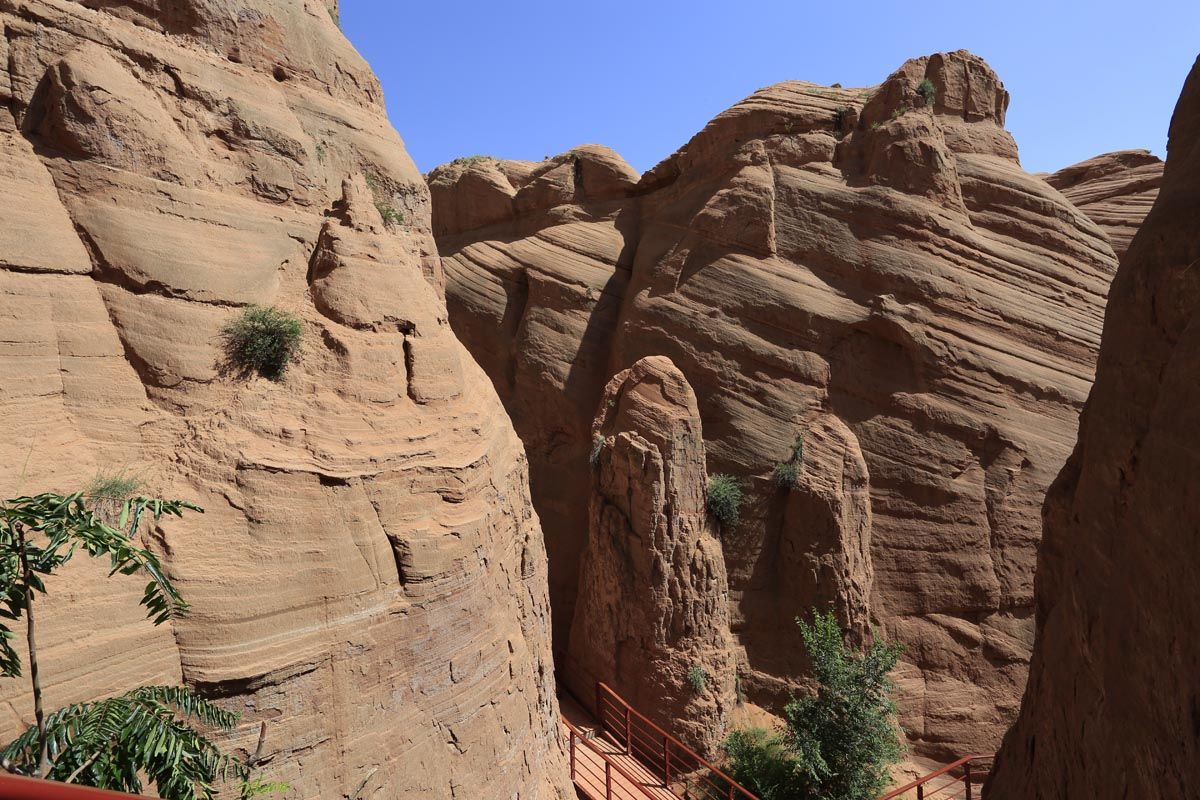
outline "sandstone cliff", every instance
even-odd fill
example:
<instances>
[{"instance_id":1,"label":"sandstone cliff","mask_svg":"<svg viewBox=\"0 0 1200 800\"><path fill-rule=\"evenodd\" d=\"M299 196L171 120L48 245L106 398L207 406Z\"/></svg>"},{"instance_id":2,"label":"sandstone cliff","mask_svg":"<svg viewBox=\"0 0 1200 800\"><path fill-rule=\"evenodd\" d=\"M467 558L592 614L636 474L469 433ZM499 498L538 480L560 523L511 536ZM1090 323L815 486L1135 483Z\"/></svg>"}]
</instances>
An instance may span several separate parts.
<instances>
[{"instance_id":1,"label":"sandstone cliff","mask_svg":"<svg viewBox=\"0 0 1200 800\"><path fill-rule=\"evenodd\" d=\"M1047 182L1059 190L1078 208L1101 227L1108 237L1118 257L1123 255L1157 196L1163 173L1163 162L1146 150L1129 150L1104 154L1060 170L1046 177Z\"/></svg>"},{"instance_id":2,"label":"sandstone cliff","mask_svg":"<svg viewBox=\"0 0 1200 800\"><path fill-rule=\"evenodd\" d=\"M740 645L744 687L753 702L778 705L802 678L804 665L792 616L811 606L834 606L850 628L874 621L908 646L900 677L904 725L919 753L936 757L991 749L1016 712L1032 643L1032 579L1044 492L1070 451L1080 408L1090 385L1107 287L1117 262L1102 230L1046 183L1020 169L1015 142L1002 126L1009 95L985 62L962 51L908 61L878 88L845 90L792 81L765 88L717 117L686 146L640 178L608 149L589 145L537 164L475 158L440 167L429 175L438 245L444 259L451 324L494 382L529 452L534 500L547 532L557 649L566 646L588 516L590 426L606 379L645 356L668 355L696 392L710 471L732 473L748 488L740 526L721 534L731 591L731 624ZM781 487L770 477L776 464L791 460L797 438L806 443L794 485Z\"/></svg>"},{"instance_id":3,"label":"sandstone cliff","mask_svg":"<svg viewBox=\"0 0 1200 800\"><path fill-rule=\"evenodd\" d=\"M194 613L172 625L152 629L136 608L141 586L105 580L103 566L78 560L43 610L43 668L51 706L113 693L141 683L185 681L245 715L232 745L253 748L260 721L268 721L265 773L292 784L295 797L566 797L571 795L557 732L543 541L528 495L524 453L488 379L454 339L446 318L425 185L387 121L378 83L331 19L337 3L314 0L225 0L176 2L0 0L0 190L7 199L0 234L0 480L6 493L80 487L100 469L143 473L149 491L196 500L208 510L149 534ZM221 369L220 328L248 304L275 304L303 321L303 353L281 383L236 377ZM0 684L0 735L9 736L32 721L27 690L12 680Z\"/></svg>"},{"instance_id":4,"label":"sandstone cliff","mask_svg":"<svg viewBox=\"0 0 1200 800\"><path fill-rule=\"evenodd\" d=\"M706 520L704 443L695 395L683 376L666 357L649 357L613 377L604 392L601 410L593 426L595 486L590 505L588 542L582 559L580 582L563 678L579 698L592 698L596 681L605 681L635 707L646 710L688 744L710 756L717 756L735 698L735 669L729 627L728 583L721 549Z\"/></svg>"},{"instance_id":5,"label":"sandstone cliff","mask_svg":"<svg viewBox=\"0 0 1200 800\"><path fill-rule=\"evenodd\" d=\"M1186 82L1171 124L1166 167L1157 201L1123 258L1111 290L1095 384L1084 411L1076 449L1047 496L1037 576L1037 641L1020 718L1006 738L988 794L991 798L1193 798L1200 783L1200 706L1195 681L1200 671L1200 548L1200 498L1195 491L1200 449L1200 339L1195 321L1200 289L1200 60Z\"/></svg>"}]
</instances>

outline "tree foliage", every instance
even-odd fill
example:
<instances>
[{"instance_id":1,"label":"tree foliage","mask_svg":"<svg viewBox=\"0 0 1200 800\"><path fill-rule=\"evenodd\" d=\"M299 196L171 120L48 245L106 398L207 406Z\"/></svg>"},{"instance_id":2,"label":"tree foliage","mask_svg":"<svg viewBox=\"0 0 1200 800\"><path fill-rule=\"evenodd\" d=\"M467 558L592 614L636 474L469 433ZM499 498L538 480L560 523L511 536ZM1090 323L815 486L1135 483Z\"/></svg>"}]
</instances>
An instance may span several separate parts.
<instances>
[{"instance_id":1,"label":"tree foliage","mask_svg":"<svg viewBox=\"0 0 1200 800\"><path fill-rule=\"evenodd\" d=\"M156 554L134 544L133 540L147 512L156 520L165 515L181 516L185 509L200 510L198 506L184 501L139 497L123 502L116 526L109 526L85 501L85 492L78 492L67 496L51 493L19 497L0 504L0 618L13 622L20 621L28 608L29 594L47 592L42 577L52 574L81 550L94 558L108 558L111 575L143 572L150 578L140 601L155 624L187 612L188 606L166 575ZM0 622L0 677L11 677L21 675L21 659L11 643L14 635L8 624Z\"/></svg>"},{"instance_id":2,"label":"tree foliage","mask_svg":"<svg viewBox=\"0 0 1200 800\"><path fill-rule=\"evenodd\" d=\"M243 800L281 789L285 786L250 778L253 760L239 762L223 752L209 739L209 733L232 730L239 717L201 698L186 687L148 686L94 702L74 704L43 715L35 642L34 596L47 593L44 580L80 551L109 561L109 575L144 573L149 579L140 601L154 625L187 613L188 605L167 576L156 554L134 543L146 515L158 521L165 515L181 516L185 510L203 511L193 503L139 496L121 501L115 524L97 510L96 500L114 501L133 487L123 480L105 480L88 491L67 495L50 493L14 498L0 505L0 617L12 622L25 619L36 723L0 751L0 764L10 772L113 790L141 793L144 781L153 785L155 793L166 800L212 800L219 782L238 777ZM0 677L21 675L21 659L12 643L13 631L0 623Z\"/></svg>"},{"instance_id":3,"label":"tree foliage","mask_svg":"<svg viewBox=\"0 0 1200 800\"><path fill-rule=\"evenodd\" d=\"M209 730L230 731L236 723L239 715L216 707L184 687L152 686L138 688L119 696L94 702L70 705L46 716L46 736L52 765L46 777L54 780L133 793L143 791L143 775L161 797L173 800L213 799L216 781L244 775L247 767L223 752L194 726L201 726ZM0 752L12 770L27 774L37 774L41 742L37 726L32 726Z\"/></svg>"},{"instance_id":4,"label":"tree foliage","mask_svg":"<svg viewBox=\"0 0 1200 800\"><path fill-rule=\"evenodd\" d=\"M811 624L797 619L817 684L816 694L793 699L784 709L785 728L775 735L764 731L735 732L724 743L733 777L765 800L872 800L882 793L890 781L889 766L899 760L903 752L893 722L896 711L889 676L903 650L899 644L883 641L879 636L863 653L846 646L834 613L815 612Z\"/></svg>"}]
</instances>

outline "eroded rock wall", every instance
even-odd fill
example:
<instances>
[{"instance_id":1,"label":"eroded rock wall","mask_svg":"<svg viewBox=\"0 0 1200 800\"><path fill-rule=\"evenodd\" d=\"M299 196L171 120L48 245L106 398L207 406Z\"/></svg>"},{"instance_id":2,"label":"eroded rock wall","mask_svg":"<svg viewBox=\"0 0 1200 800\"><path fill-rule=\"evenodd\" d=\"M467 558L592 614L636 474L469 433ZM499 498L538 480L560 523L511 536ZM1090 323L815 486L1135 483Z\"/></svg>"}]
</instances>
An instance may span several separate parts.
<instances>
[{"instance_id":1,"label":"eroded rock wall","mask_svg":"<svg viewBox=\"0 0 1200 800\"><path fill-rule=\"evenodd\" d=\"M791 81L763 89L714 119L683 148L635 182L612 153L589 145L540 164L478 160L441 167L431 174L435 232L445 263L451 324L497 384L531 455L534 499L547 528L557 647L572 606L583 527L578 501L590 488L587 432L605 379L646 356L667 355L696 391L710 471L735 474L748 490L740 525L721 534L731 591L731 623L742 650L743 686L754 703L780 705L803 678L799 638L790 618L798 607L833 605L849 627L873 621L907 646L899 677L903 723L918 753L936 758L993 748L1017 710L1033 639L1033 574L1043 494L1069 453L1092 374L1107 289L1117 262L1103 231L1048 184L1020 168L1016 144L1003 126L1009 94L984 61L962 51L910 60L878 87L847 90ZM810 439L797 487L785 492L771 479L775 465L790 458L798 435ZM585 179L603 166L605 192L594 202ZM917 90L927 78L936 92L930 103Z\"/></svg>"},{"instance_id":2,"label":"eroded rock wall","mask_svg":"<svg viewBox=\"0 0 1200 800\"><path fill-rule=\"evenodd\" d=\"M1200 547L1200 499L1195 488L1200 462L1200 328L1195 324L1200 288L1200 60L1187 79L1170 127L1167 161L1158 198L1122 260L1110 294L1095 384L1083 413L1076 448L1045 499L1045 529L1037 571L1037 640L1020 718L1006 738L987 796L999 800L1066 798L1191 798L1200 779L1200 710L1195 679L1200 672Z\"/></svg>"},{"instance_id":3,"label":"eroded rock wall","mask_svg":"<svg viewBox=\"0 0 1200 800\"><path fill-rule=\"evenodd\" d=\"M592 700L597 680L607 683L627 701L705 755L716 758L735 699L736 668L730 635L728 585L723 555L706 514L704 440L695 396L683 375L664 357L647 357L613 377L606 388L593 431L594 488L590 500L588 541L581 560L579 591L562 678L578 697Z\"/></svg>"},{"instance_id":4,"label":"eroded rock wall","mask_svg":"<svg viewBox=\"0 0 1200 800\"><path fill-rule=\"evenodd\" d=\"M544 546L527 490L527 460L489 381L455 339L447 323L425 185L387 120L378 83L330 18L338 4L315 0L156 2L0 0L0 190L8 199L0 232L0 482L5 493L77 489L100 471L139 474L151 492L195 500L207 510L147 533L193 611L190 617L154 629L140 617L140 582L106 580L103 566L77 558L41 609L42 668L49 706L90 699L149 682L188 683L244 715L230 746L253 750L261 721L267 721L264 773L291 784L296 797L568 797L571 793L557 732ZM249 304L273 304L302 320L302 353L279 384L223 368L220 328ZM0 737L33 722L25 684L1 683Z\"/></svg>"},{"instance_id":5,"label":"eroded rock wall","mask_svg":"<svg viewBox=\"0 0 1200 800\"><path fill-rule=\"evenodd\" d=\"M1104 154L1062 169L1046 177L1046 181L1063 193L1070 201L1103 229L1119 258L1123 255L1155 200L1162 180L1163 161L1145 150L1128 150Z\"/></svg>"}]
</instances>

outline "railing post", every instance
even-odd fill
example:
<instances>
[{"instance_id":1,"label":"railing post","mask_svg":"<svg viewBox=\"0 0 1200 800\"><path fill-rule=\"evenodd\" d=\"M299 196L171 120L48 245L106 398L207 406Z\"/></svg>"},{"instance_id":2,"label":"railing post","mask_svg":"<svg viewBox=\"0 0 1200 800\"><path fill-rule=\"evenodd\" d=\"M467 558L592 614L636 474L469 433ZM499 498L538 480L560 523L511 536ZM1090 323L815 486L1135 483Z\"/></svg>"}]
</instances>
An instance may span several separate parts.
<instances>
[{"instance_id":1,"label":"railing post","mask_svg":"<svg viewBox=\"0 0 1200 800\"><path fill-rule=\"evenodd\" d=\"M733 784L730 784L728 790L728 800L735 800L734 788Z\"/></svg>"},{"instance_id":2,"label":"railing post","mask_svg":"<svg viewBox=\"0 0 1200 800\"><path fill-rule=\"evenodd\" d=\"M671 782L670 761L670 741L664 734L663 743L664 767L664 786L669 787Z\"/></svg>"},{"instance_id":3,"label":"railing post","mask_svg":"<svg viewBox=\"0 0 1200 800\"><path fill-rule=\"evenodd\" d=\"M612 790L611 767L611 763L606 760L605 763L606 800L611 800L612 796L611 792Z\"/></svg>"},{"instance_id":4,"label":"railing post","mask_svg":"<svg viewBox=\"0 0 1200 800\"><path fill-rule=\"evenodd\" d=\"M965 785L965 800L972 800L972 784L971 780L972 776L971 769L971 764L968 760L964 765L965 769L964 777Z\"/></svg>"},{"instance_id":5,"label":"railing post","mask_svg":"<svg viewBox=\"0 0 1200 800\"><path fill-rule=\"evenodd\" d=\"M570 775L573 782L575 780L576 772L576 748L575 735L573 729L570 732Z\"/></svg>"},{"instance_id":6,"label":"railing post","mask_svg":"<svg viewBox=\"0 0 1200 800\"><path fill-rule=\"evenodd\" d=\"M626 703L624 713L625 741L626 753L631 755L631 719L630 708Z\"/></svg>"},{"instance_id":7,"label":"railing post","mask_svg":"<svg viewBox=\"0 0 1200 800\"><path fill-rule=\"evenodd\" d=\"M917 800L924 800L924 785L920 783L917 787Z\"/></svg>"}]
</instances>

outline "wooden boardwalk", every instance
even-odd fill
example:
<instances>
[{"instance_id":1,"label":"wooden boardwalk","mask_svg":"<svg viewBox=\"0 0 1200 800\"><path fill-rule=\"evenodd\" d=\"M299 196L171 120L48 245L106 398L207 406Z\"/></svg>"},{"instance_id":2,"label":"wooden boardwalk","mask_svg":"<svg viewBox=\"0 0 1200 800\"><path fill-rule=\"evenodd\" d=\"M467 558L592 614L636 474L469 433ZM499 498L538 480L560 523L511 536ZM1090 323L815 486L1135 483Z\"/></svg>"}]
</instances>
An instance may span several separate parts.
<instances>
[{"instance_id":1,"label":"wooden boardwalk","mask_svg":"<svg viewBox=\"0 0 1200 800\"><path fill-rule=\"evenodd\" d=\"M564 693L559 697L562 716L562 729L565 741L571 740L567 722L586 738L586 742L576 739L575 748L574 783L582 795L593 800L678 800L678 796L665 787L662 782L633 757L624 753L623 749L598 732L598 726L593 717L575 701ZM605 762L606 757L617 768L609 767Z\"/></svg>"}]
</instances>

